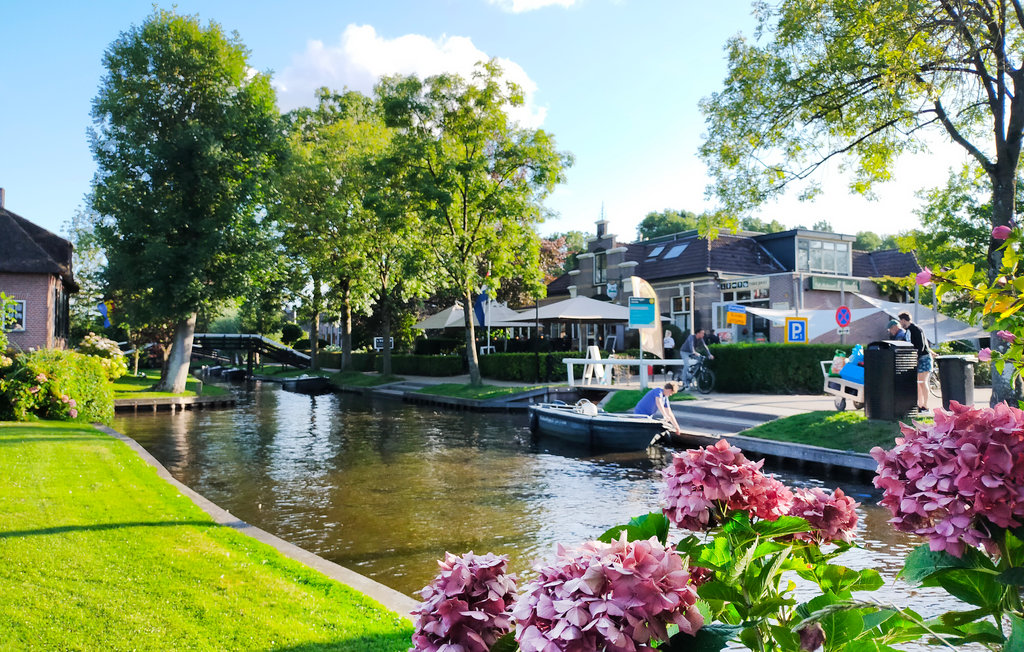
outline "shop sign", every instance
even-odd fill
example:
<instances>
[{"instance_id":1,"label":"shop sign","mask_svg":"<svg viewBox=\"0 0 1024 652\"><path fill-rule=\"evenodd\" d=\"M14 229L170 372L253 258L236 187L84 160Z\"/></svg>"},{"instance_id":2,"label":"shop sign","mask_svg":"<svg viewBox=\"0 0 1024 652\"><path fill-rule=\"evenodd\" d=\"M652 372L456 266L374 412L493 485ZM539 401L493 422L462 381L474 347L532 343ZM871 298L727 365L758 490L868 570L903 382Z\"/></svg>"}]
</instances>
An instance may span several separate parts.
<instances>
[{"instance_id":1,"label":"shop sign","mask_svg":"<svg viewBox=\"0 0 1024 652\"><path fill-rule=\"evenodd\" d=\"M766 277L751 277L753 278L739 279L720 282L720 289L724 291L731 290L768 290L770 285L770 279Z\"/></svg>"},{"instance_id":2,"label":"shop sign","mask_svg":"<svg viewBox=\"0 0 1024 652\"><path fill-rule=\"evenodd\" d=\"M856 280L838 278L834 277L812 276L809 279L809 289L814 290L835 291L860 292L860 282Z\"/></svg>"}]
</instances>

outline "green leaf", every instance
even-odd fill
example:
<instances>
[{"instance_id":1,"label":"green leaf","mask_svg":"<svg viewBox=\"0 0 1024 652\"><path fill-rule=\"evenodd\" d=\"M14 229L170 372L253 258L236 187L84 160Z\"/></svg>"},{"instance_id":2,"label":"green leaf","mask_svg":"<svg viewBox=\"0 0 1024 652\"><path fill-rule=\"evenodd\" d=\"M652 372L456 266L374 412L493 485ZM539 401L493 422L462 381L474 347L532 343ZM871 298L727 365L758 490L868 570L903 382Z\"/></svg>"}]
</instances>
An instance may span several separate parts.
<instances>
[{"instance_id":1,"label":"green leaf","mask_svg":"<svg viewBox=\"0 0 1024 652\"><path fill-rule=\"evenodd\" d=\"M907 557L900 575L910 584L918 584L938 573L951 568L965 568L970 566L965 559L956 557L944 551L931 551L928 544L923 544L911 552Z\"/></svg>"},{"instance_id":2,"label":"green leaf","mask_svg":"<svg viewBox=\"0 0 1024 652\"><path fill-rule=\"evenodd\" d=\"M702 598L708 600L720 600L728 602L738 602L743 600L743 595L741 591L733 585L718 581L712 581L701 585L697 590L698 595Z\"/></svg>"},{"instance_id":3,"label":"green leaf","mask_svg":"<svg viewBox=\"0 0 1024 652\"><path fill-rule=\"evenodd\" d=\"M1010 635L1003 649L1007 651L1014 650L1024 650L1024 619L1015 614L1010 614L1009 618L1011 625L1011 630Z\"/></svg>"},{"instance_id":4,"label":"green leaf","mask_svg":"<svg viewBox=\"0 0 1024 652\"><path fill-rule=\"evenodd\" d=\"M722 577L723 582L731 584L737 583L740 578L745 574L753 559L755 547L752 543L739 548L736 552L733 558L733 563L725 568Z\"/></svg>"},{"instance_id":5,"label":"green leaf","mask_svg":"<svg viewBox=\"0 0 1024 652\"><path fill-rule=\"evenodd\" d=\"M765 537L775 537L811 531L813 529L805 519L799 517L789 516L783 516L775 521L770 521L762 520L753 525L752 528L755 532Z\"/></svg>"},{"instance_id":6,"label":"green leaf","mask_svg":"<svg viewBox=\"0 0 1024 652\"><path fill-rule=\"evenodd\" d=\"M975 267L973 263L967 263L958 268L954 272L954 277L959 283L966 284L970 284L975 272Z\"/></svg>"},{"instance_id":7,"label":"green leaf","mask_svg":"<svg viewBox=\"0 0 1024 652\"><path fill-rule=\"evenodd\" d=\"M817 582L822 591L829 591L838 594L848 591L869 591L876 590L885 584L878 572L873 569L866 569L857 571L844 566L834 565L826 565L823 572L820 568L816 569L817 580L809 573L800 573L800 576Z\"/></svg>"},{"instance_id":8,"label":"green leaf","mask_svg":"<svg viewBox=\"0 0 1024 652\"><path fill-rule=\"evenodd\" d=\"M657 649L667 652L718 652L726 648L731 640L737 636L742 627L733 625L711 624L703 627L693 636L680 631Z\"/></svg>"},{"instance_id":9,"label":"green leaf","mask_svg":"<svg viewBox=\"0 0 1024 652\"><path fill-rule=\"evenodd\" d=\"M702 549L698 558L697 565L711 568L715 570L721 569L728 565L732 559L732 553L730 549L729 542L726 537L720 536L714 538L711 543L706 546Z\"/></svg>"},{"instance_id":10,"label":"green leaf","mask_svg":"<svg viewBox=\"0 0 1024 652\"><path fill-rule=\"evenodd\" d=\"M1004 593L1004 588L996 581L994 576L986 572L968 569L952 569L935 576L935 581L952 595L967 603L996 610Z\"/></svg>"},{"instance_id":11,"label":"green leaf","mask_svg":"<svg viewBox=\"0 0 1024 652\"><path fill-rule=\"evenodd\" d=\"M635 517L627 524L613 527L601 535L598 540L607 543L618 539L622 531L626 531L628 541L647 540L655 536L663 544L667 542L669 527L669 520L662 512L653 512L648 514Z\"/></svg>"},{"instance_id":12,"label":"green leaf","mask_svg":"<svg viewBox=\"0 0 1024 652\"><path fill-rule=\"evenodd\" d=\"M1013 567L997 575L995 579L1001 584L1011 586L1024 586L1024 567Z\"/></svg>"},{"instance_id":13,"label":"green leaf","mask_svg":"<svg viewBox=\"0 0 1024 652\"><path fill-rule=\"evenodd\" d=\"M958 627L985 617L993 613L991 610L981 608L969 611L955 612L946 612L939 617L943 623L951 627Z\"/></svg>"},{"instance_id":14,"label":"green leaf","mask_svg":"<svg viewBox=\"0 0 1024 652\"><path fill-rule=\"evenodd\" d=\"M489 652L515 652L520 649L515 639L515 632L510 632L498 639L491 647Z\"/></svg>"}]
</instances>

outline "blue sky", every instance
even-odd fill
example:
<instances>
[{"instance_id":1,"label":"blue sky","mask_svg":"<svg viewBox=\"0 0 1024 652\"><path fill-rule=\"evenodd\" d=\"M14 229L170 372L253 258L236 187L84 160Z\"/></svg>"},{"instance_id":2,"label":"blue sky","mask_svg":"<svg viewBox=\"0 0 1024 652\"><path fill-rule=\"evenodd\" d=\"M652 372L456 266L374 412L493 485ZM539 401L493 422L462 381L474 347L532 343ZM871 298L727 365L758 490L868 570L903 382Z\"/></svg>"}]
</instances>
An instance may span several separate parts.
<instances>
[{"instance_id":1,"label":"blue sky","mask_svg":"<svg viewBox=\"0 0 1024 652\"><path fill-rule=\"evenodd\" d=\"M547 206L559 215L539 227L542 234L576 229L592 233L603 204L610 231L629 241L646 212L668 208L701 211L712 206L705 200L706 170L696 154L704 127L697 102L719 88L726 71L722 48L730 35L753 33L749 0L360 0L273 2L258 0L178 0L178 11L220 23L225 29L237 31L250 50L252 67L273 73L282 111L312 102L314 88L325 86L370 91L376 75L398 73L434 74L443 70L467 72L477 59L496 57L529 94L524 119L553 133L560 148L577 157L565 183L548 199ZM6 189L6 208L56 232L83 203L95 168L87 143L91 103L103 75L102 54L119 33L144 21L153 9L150 2L64 0L50 3L10 3L4 8L0 51L0 186ZM946 169L962 160L959 151L947 146L930 156L907 160L897 170L896 182L880 188L878 203L848 195L839 169L824 171L825 194L810 205L787 199L764 207L755 214L793 226L827 218L840 233L870 230L885 234L916 227L914 190L944 182Z\"/></svg>"}]
</instances>

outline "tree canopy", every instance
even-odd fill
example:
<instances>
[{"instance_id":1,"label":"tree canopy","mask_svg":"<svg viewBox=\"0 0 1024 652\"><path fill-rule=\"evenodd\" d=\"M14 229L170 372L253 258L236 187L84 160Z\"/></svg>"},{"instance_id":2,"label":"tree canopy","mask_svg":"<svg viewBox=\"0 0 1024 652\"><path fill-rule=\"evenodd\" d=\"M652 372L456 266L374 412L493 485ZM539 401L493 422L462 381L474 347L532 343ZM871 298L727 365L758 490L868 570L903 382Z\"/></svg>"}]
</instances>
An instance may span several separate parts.
<instances>
[{"instance_id":1,"label":"tree canopy","mask_svg":"<svg viewBox=\"0 0 1024 652\"><path fill-rule=\"evenodd\" d=\"M98 231L107 256L106 282L137 302L136 311L152 321L176 323L171 363L161 383L163 390L177 392L183 391L197 311L238 295L256 269L253 256L265 231L261 222L265 179L276 153L278 116L268 75L253 72L248 63L248 52L237 36L227 37L218 25L201 26L197 18L157 9L144 23L121 34L104 54L105 73L93 105L92 150L99 168L94 181L94 208L109 218Z\"/></svg>"},{"instance_id":2,"label":"tree canopy","mask_svg":"<svg viewBox=\"0 0 1024 652\"><path fill-rule=\"evenodd\" d=\"M680 232L697 229L699 225L699 218L695 213L684 210L676 210L667 208L659 212L651 212L647 214L637 227L638 240L647 240Z\"/></svg>"}]
</instances>

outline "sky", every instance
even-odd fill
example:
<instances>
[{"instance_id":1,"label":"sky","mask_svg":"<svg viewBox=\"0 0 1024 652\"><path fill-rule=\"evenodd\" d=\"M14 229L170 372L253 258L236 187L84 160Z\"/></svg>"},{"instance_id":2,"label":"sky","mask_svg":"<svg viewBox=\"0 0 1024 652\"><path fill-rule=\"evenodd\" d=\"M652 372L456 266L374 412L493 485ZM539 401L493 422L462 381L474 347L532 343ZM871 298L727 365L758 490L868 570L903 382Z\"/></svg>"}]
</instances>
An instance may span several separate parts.
<instances>
[{"instance_id":1,"label":"sky","mask_svg":"<svg viewBox=\"0 0 1024 652\"><path fill-rule=\"evenodd\" d=\"M446 71L467 74L478 60L497 58L510 78L522 85L528 102L517 119L554 135L558 149L574 154L575 164L545 204L552 216L538 228L542 235L575 230L592 233L603 212L610 231L626 242L636 238L636 227L647 213L671 208L699 213L715 206L704 195L709 179L697 153L705 126L697 103L719 89L727 71L723 48L730 36L754 33L750 0L360 0L291 1L177 0L176 9L237 32L250 51L251 67L272 74L282 112L312 103L316 87L370 92L376 79L385 74L415 74L424 77ZM6 189L6 208L56 233L83 205L96 167L89 149L90 109L103 75L102 54L120 33L142 23L152 12L153 2L116 0L29 2L6 1L0 26L0 186ZM894 181L879 187L877 202L848 194L845 174L833 166L818 177L826 191L810 203L786 197L752 213L794 228L826 219L837 232L853 234L866 229L884 235L918 227L916 190L944 184L948 169L959 166L964 157L956 146L938 144L930 154L905 159L897 166Z\"/></svg>"}]
</instances>

